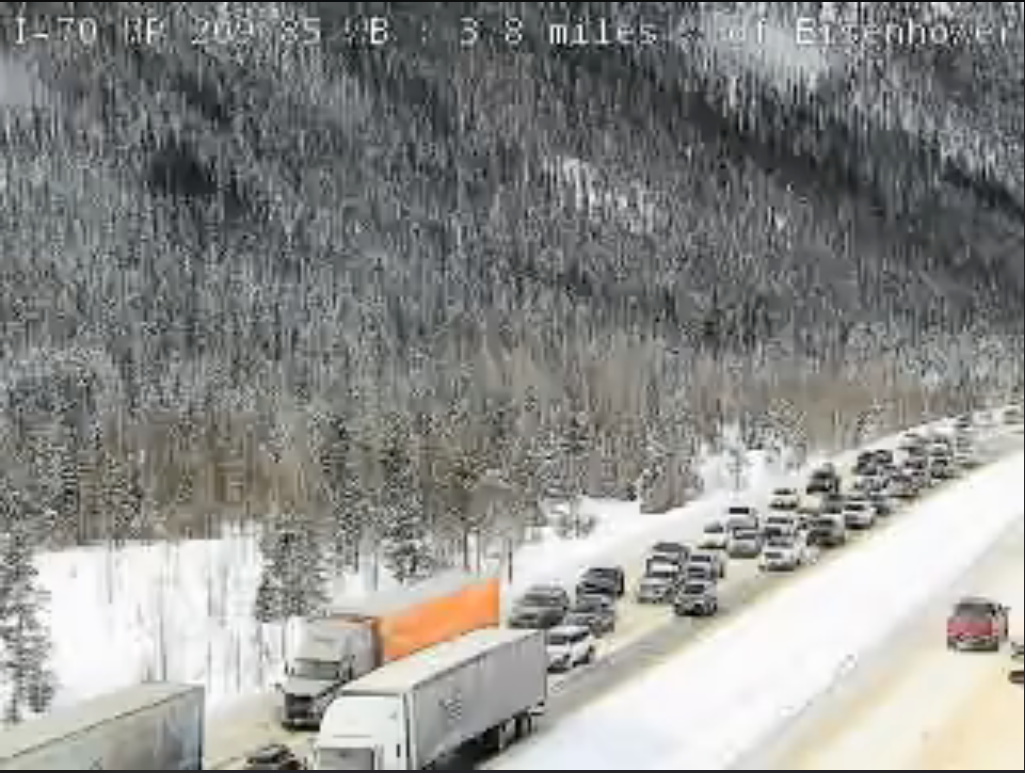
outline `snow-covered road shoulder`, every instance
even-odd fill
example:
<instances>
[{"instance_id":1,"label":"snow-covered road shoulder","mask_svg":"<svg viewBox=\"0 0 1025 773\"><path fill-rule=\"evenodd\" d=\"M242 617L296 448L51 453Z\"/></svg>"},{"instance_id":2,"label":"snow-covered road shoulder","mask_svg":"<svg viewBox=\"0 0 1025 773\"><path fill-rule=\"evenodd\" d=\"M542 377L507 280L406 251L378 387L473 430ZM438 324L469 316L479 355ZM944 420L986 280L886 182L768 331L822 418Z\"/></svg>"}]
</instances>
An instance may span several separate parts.
<instances>
[{"instance_id":1,"label":"snow-covered road shoulder","mask_svg":"<svg viewBox=\"0 0 1025 773\"><path fill-rule=\"evenodd\" d=\"M1023 495L1022 452L1018 452L908 511L883 536L799 579L719 628L670 662L650 671L630 685L585 708L491 766L496 769L525 770L728 769L791 718L801 713L857 664L860 654L870 652L939 591L956 581L1021 516Z\"/></svg>"}]
</instances>

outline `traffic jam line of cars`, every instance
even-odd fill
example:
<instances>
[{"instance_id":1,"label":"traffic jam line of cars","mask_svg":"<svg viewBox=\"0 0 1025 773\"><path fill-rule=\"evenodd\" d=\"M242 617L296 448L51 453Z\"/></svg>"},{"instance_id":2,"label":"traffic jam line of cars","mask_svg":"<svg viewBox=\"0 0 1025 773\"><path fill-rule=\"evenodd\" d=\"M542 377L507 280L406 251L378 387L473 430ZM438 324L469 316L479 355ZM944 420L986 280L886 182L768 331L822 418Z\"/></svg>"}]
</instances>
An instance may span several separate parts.
<instances>
[{"instance_id":1,"label":"traffic jam line of cars","mask_svg":"<svg viewBox=\"0 0 1025 773\"><path fill-rule=\"evenodd\" d=\"M720 586L734 562L755 562L762 574L794 572L817 562L824 552L844 547L859 534L868 532L929 490L954 479L979 465L971 416L956 420L954 432L906 433L896 449L874 449L859 453L850 476L842 475L836 467L827 463L812 472L803 488L781 487L772 492L766 512L747 504L732 504L721 519L706 525L694 544L665 540L653 544L644 558L642 574L631 593L636 604L669 606L679 618L708 618L720 613ZM560 674L594 663L601 651L599 641L617 630L617 604L630 593L622 566L597 566L585 570L572 591L556 584L531 587L514 605L507 622L510 627L546 630L551 672Z\"/></svg>"}]
</instances>

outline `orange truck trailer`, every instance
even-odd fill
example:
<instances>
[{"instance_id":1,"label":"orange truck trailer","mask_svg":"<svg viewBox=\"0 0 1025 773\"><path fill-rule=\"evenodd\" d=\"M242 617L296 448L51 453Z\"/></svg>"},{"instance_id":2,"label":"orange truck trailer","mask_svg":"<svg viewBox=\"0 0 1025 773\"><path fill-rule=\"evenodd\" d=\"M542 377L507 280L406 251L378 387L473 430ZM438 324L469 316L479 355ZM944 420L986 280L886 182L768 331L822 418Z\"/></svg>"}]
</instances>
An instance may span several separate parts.
<instances>
[{"instance_id":1,"label":"orange truck trailer","mask_svg":"<svg viewBox=\"0 0 1025 773\"><path fill-rule=\"evenodd\" d=\"M299 646L288 664L285 680L278 686L282 695L281 720L284 726L294 729L318 729L324 713L345 684L366 674L383 665L479 629L497 627L500 623L500 581L496 578L457 573L450 573L348 606L336 608L324 616L305 621Z\"/></svg>"}]
</instances>

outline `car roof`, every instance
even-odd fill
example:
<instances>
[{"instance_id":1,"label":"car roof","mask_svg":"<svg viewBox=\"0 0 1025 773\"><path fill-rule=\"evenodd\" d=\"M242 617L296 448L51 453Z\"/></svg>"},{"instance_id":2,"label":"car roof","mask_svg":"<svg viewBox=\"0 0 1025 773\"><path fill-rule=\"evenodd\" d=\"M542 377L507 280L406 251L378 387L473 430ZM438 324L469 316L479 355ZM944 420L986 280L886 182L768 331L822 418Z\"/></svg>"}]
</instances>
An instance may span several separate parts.
<instances>
[{"instance_id":1,"label":"car roof","mask_svg":"<svg viewBox=\"0 0 1025 773\"><path fill-rule=\"evenodd\" d=\"M595 594L580 594L577 598L573 608L578 608L582 606L586 606L590 607L599 606L612 607L612 600L606 596Z\"/></svg>"},{"instance_id":2,"label":"car roof","mask_svg":"<svg viewBox=\"0 0 1025 773\"><path fill-rule=\"evenodd\" d=\"M715 587L715 583L708 580L700 579L691 579L684 584L683 589L686 592L697 592L710 590Z\"/></svg>"},{"instance_id":3,"label":"car roof","mask_svg":"<svg viewBox=\"0 0 1025 773\"><path fill-rule=\"evenodd\" d=\"M572 636L585 635L590 633L590 628L582 625L560 625L549 630L549 635L554 634L559 634L567 636Z\"/></svg>"},{"instance_id":4,"label":"car roof","mask_svg":"<svg viewBox=\"0 0 1025 773\"><path fill-rule=\"evenodd\" d=\"M290 757L292 756L292 752L286 745L279 743L270 743L247 753L247 760L253 762L261 762L272 761Z\"/></svg>"},{"instance_id":5,"label":"car roof","mask_svg":"<svg viewBox=\"0 0 1025 773\"><path fill-rule=\"evenodd\" d=\"M999 602L984 597L974 596L967 596L961 598L956 604L957 608L970 607L975 607L996 608L1000 606Z\"/></svg>"},{"instance_id":6,"label":"car roof","mask_svg":"<svg viewBox=\"0 0 1025 773\"><path fill-rule=\"evenodd\" d=\"M548 594L546 593L559 594L564 593L565 589L561 586L556 584L538 584L527 587L526 593L531 593Z\"/></svg>"}]
</instances>

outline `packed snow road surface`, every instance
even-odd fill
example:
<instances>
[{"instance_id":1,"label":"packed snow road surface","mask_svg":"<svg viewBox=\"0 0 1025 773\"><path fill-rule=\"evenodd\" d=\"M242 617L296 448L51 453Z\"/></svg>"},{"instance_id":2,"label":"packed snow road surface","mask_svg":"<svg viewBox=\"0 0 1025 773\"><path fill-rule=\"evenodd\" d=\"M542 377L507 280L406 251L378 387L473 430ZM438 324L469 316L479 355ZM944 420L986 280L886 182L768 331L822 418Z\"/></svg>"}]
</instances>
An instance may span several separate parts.
<instances>
[{"instance_id":1,"label":"packed snow road surface","mask_svg":"<svg viewBox=\"0 0 1025 773\"><path fill-rule=\"evenodd\" d=\"M998 600L1012 607L1012 633L1022 636L1022 610L1025 605L1025 535L1020 522L1014 532L974 571L904 631L878 656L861 667L841 689L782 738L777 750L753 759L749 769L806 770L1022 770L1025 759L1025 706L1021 688L1008 682L1010 661L1006 651L996 655L948 652L943 641L944 619L955 601L962 595L980 595Z\"/></svg>"},{"instance_id":2,"label":"packed snow road surface","mask_svg":"<svg viewBox=\"0 0 1025 773\"><path fill-rule=\"evenodd\" d=\"M1021 517L1023 456L1020 452L943 491L898 518L886 532L786 585L732 619L725 620L673 657L615 691L550 724L532 741L515 748L489 766L494 769L526 770L725 769L738 765L750 751L761 747L790 719L802 714L833 686L843 681L864 657L885 643L911 615L959 578Z\"/></svg>"}]
</instances>

